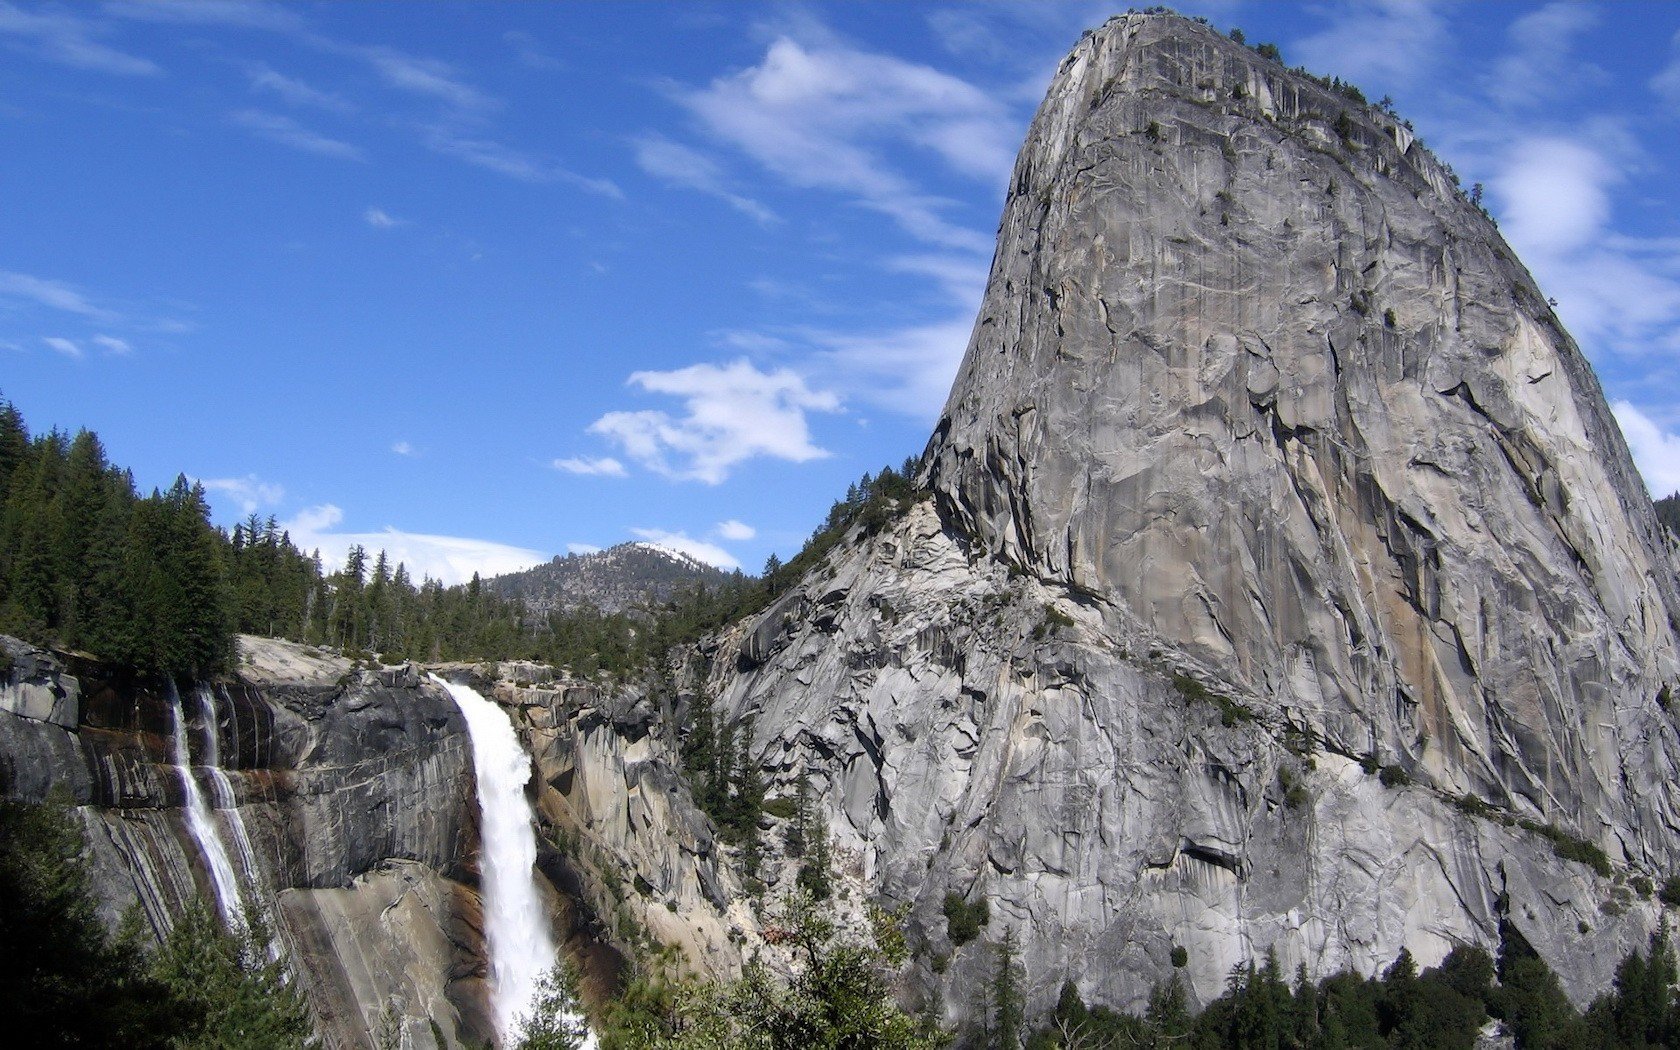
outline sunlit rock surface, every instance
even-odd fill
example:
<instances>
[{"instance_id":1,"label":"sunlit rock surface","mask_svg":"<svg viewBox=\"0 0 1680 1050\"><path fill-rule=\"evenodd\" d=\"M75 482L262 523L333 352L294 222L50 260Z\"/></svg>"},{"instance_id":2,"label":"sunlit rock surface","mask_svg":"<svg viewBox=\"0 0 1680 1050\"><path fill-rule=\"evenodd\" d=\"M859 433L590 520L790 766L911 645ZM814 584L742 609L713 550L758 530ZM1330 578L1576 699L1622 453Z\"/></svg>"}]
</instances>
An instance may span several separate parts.
<instances>
[{"instance_id":1,"label":"sunlit rock surface","mask_svg":"<svg viewBox=\"0 0 1680 1050\"><path fill-rule=\"evenodd\" d=\"M855 536L766 613L733 631L710 661L710 687L733 714L756 716L757 747L786 785L808 772L869 886L913 905L928 954L950 952L939 902L951 889L992 901L991 940L1016 927L1037 1006L1070 976L1088 999L1135 1007L1183 945L1196 996L1217 996L1231 967L1275 949L1285 970L1377 969L1406 945L1427 966L1459 943L1495 944L1502 915L1524 931L1580 1001L1607 987L1614 964L1655 925L1659 907L1631 889L1638 876L1661 879L1676 861L1676 731L1666 708L1676 674L1676 565L1594 376L1492 224L1396 121L1179 17L1133 15L1087 35L1062 65L1016 163L986 297L956 383L928 451L933 498L877 536ZM979 943L959 950L944 977L923 973L956 1012L990 960ZM1614 875L1603 879L1518 820L1601 847ZM1488 805L1482 817L1451 803L1465 794Z\"/></svg>"}]
</instances>

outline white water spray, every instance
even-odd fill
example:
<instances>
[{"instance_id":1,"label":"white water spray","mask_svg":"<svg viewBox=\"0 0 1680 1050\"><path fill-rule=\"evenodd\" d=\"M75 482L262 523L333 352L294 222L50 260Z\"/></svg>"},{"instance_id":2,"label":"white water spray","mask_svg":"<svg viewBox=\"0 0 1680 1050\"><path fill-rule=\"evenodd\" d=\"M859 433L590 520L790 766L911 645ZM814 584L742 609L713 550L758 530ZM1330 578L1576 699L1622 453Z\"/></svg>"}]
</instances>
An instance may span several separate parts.
<instances>
[{"instance_id":1,"label":"white water spray","mask_svg":"<svg viewBox=\"0 0 1680 1050\"><path fill-rule=\"evenodd\" d=\"M176 687L171 681L168 686L172 717L172 738L171 759L185 790L188 829L209 872L219 911L226 925L235 929L243 927L244 919L236 874L228 854L220 839L211 809L207 803L193 772L183 704ZM214 749L215 730L213 719L208 733Z\"/></svg>"},{"instance_id":2,"label":"white water spray","mask_svg":"<svg viewBox=\"0 0 1680 1050\"><path fill-rule=\"evenodd\" d=\"M500 1038L510 1039L521 1016L530 1011L541 977L557 963L557 949L549 934L548 917L543 907L534 872L537 850L534 815L524 791L531 775L531 759L521 746L507 712L469 687L450 683L434 675L432 679L450 692L467 723L474 761L481 818L481 865L484 926L490 962L491 1003Z\"/></svg>"}]
</instances>

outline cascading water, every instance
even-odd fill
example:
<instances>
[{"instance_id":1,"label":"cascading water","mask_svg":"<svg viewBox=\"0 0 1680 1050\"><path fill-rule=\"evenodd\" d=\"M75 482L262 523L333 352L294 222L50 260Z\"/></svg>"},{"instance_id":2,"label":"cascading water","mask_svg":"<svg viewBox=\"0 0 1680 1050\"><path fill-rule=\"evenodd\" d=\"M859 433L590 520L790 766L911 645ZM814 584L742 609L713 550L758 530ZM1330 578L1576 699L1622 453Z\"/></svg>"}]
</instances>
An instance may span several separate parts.
<instances>
[{"instance_id":1,"label":"cascading water","mask_svg":"<svg viewBox=\"0 0 1680 1050\"><path fill-rule=\"evenodd\" d=\"M247 882L254 884L260 873L254 852L232 784L221 764L218 734L218 726L213 693L208 685L200 685L196 692L198 714L205 727L205 743L202 766L211 786L211 807L222 814L234 841Z\"/></svg>"},{"instance_id":2,"label":"cascading water","mask_svg":"<svg viewBox=\"0 0 1680 1050\"><path fill-rule=\"evenodd\" d=\"M210 875L218 909L225 923L233 929L243 926L244 918L236 873L218 833L213 814L193 773L184 707L176 686L171 681L168 686L172 717L172 763L180 778L186 795L186 813L188 829ZM212 741L216 738L212 719L209 736Z\"/></svg>"},{"instance_id":3,"label":"cascading water","mask_svg":"<svg viewBox=\"0 0 1680 1050\"><path fill-rule=\"evenodd\" d=\"M557 949L548 931L548 917L544 911L534 871L537 850L533 812L524 792L531 775L531 759L520 744L508 714L468 686L453 684L433 675L433 680L448 690L467 722L473 755L481 817L481 865L484 926L490 962L492 1009L500 1036L507 1040L521 1016L530 1011L541 977L557 963Z\"/></svg>"}]
</instances>

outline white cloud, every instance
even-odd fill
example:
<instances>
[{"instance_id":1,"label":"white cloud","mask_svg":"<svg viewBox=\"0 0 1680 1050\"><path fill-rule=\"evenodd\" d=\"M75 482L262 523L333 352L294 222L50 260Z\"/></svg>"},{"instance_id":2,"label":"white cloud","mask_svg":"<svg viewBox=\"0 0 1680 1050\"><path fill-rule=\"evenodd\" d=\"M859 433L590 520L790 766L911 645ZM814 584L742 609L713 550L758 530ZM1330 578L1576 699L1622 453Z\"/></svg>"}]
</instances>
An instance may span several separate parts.
<instances>
[{"instance_id":1,"label":"white cloud","mask_svg":"<svg viewBox=\"0 0 1680 1050\"><path fill-rule=\"evenodd\" d=\"M119 51L93 39L104 29L95 22L55 11L44 13L26 11L0 0L0 34L31 42L37 55L52 62L77 68L126 76L148 76L160 73L160 68L150 60Z\"/></svg>"},{"instance_id":2,"label":"white cloud","mask_svg":"<svg viewBox=\"0 0 1680 1050\"><path fill-rule=\"evenodd\" d=\"M405 54L389 47L354 48L353 53L368 63L388 86L402 91L427 97L464 110L480 110L493 108L498 105L497 101L461 78L452 66L439 60Z\"/></svg>"},{"instance_id":3,"label":"white cloud","mask_svg":"<svg viewBox=\"0 0 1680 1050\"><path fill-rule=\"evenodd\" d=\"M475 572L484 577L516 572L549 559L537 551L485 540L408 532L389 527L379 532L346 532L334 531L343 521L343 512L335 505L324 505L305 509L283 525L295 544L304 551L320 550L324 566L330 571L342 565L350 546L360 544L371 554L383 549L392 563L404 563L413 577L432 577L446 584L465 583Z\"/></svg>"},{"instance_id":4,"label":"white cloud","mask_svg":"<svg viewBox=\"0 0 1680 1050\"><path fill-rule=\"evenodd\" d=\"M826 457L830 453L812 443L806 412L838 412L841 402L833 392L811 389L800 375L786 368L764 373L744 358L727 365L699 364L667 372L642 371L631 374L628 382L647 391L682 397L687 411L678 419L660 411L612 412L602 416L588 429L619 444L628 456L649 469L675 479L689 479L717 485L741 462L761 456L797 462Z\"/></svg>"},{"instance_id":5,"label":"white cloud","mask_svg":"<svg viewBox=\"0 0 1680 1050\"><path fill-rule=\"evenodd\" d=\"M379 208L370 206L364 211L363 216L365 222L372 227L380 229L390 229L404 224L404 221L396 218Z\"/></svg>"},{"instance_id":6,"label":"white cloud","mask_svg":"<svg viewBox=\"0 0 1680 1050\"><path fill-rule=\"evenodd\" d=\"M439 125L428 128L425 138L426 145L433 151L520 181L537 184L552 183L567 183L599 195L615 199L623 199L623 191L609 179L584 176L559 165L492 140L464 134L454 127Z\"/></svg>"},{"instance_id":7,"label":"white cloud","mask_svg":"<svg viewBox=\"0 0 1680 1050\"><path fill-rule=\"evenodd\" d=\"M631 528L631 533L653 545L694 559L720 569L729 570L739 569L741 565L735 557L721 547L705 541L693 539L684 533L650 528Z\"/></svg>"},{"instance_id":8,"label":"white cloud","mask_svg":"<svg viewBox=\"0 0 1680 1050\"><path fill-rule=\"evenodd\" d=\"M573 474L618 477L626 476L627 472L620 461L611 457L592 458L588 457L571 457L553 460L552 466L556 469Z\"/></svg>"},{"instance_id":9,"label":"white cloud","mask_svg":"<svg viewBox=\"0 0 1680 1050\"><path fill-rule=\"evenodd\" d=\"M756 535L756 529L738 520L731 519L719 523L715 530L722 539L733 541L745 541L753 539Z\"/></svg>"},{"instance_id":10,"label":"white cloud","mask_svg":"<svg viewBox=\"0 0 1680 1050\"><path fill-rule=\"evenodd\" d=\"M348 113L354 108L348 101L336 95L318 89L298 79L281 73L264 64L258 63L248 68L247 73L252 89L271 93L295 105L309 106L339 113Z\"/></svg>"},{"instance_id":11,"label":"white cloud","mask_svg":"<svg viewBox=\"0 0 1680 1050\"><path fill-rule=\"evenodd\" d=\"M1680 32L1673 39L1671 45L1674 55L1669 64L1650 81L1649 86L1671 106L1680 112Z\"/></svg>"},{"instance_id":12,"label":"white cloud","mask_svg":"<svg viewBox=\"0 0 1680 1050\"><path fill-rule=\"evenodd\" d=\"M1625 177L1608 150L1574 138L1535 137L1517 140L1502 159L1491 184L1505 233L1548 294L1559 299L1559 312L1575 336L1593 351L1640 356L1675 339L1680 321L1680 280L1663 271L1680 269L1680 260L1672 250L1610 235L1612 188Z\"/></svg>"},{"instance_id":13,"label":"white cloud","mask_svg":"<svg viewBox=\"0 0 1680 1050\"><path fill-rule=\"evenodd\" d=\"M1497 102L1513 107L1538 104L1568 89L1581 87L1584 81L1602 78L1602 70L1570 61L1573 42L1580 34L1597 23L1598 13L1584 4L1573 2L1552 2L1515 20L1508 31L1516 50L1495 64L1489 83L1489 93Z\"/></svg>"},{"instance_id":14,"label":"white cloud","mask_svg":"<svg viewBox=\"0 0 1680 1050\"><path fill-rule=\"evenodd\" d=\"M391 447L391 451L399 456L412 457L419 455L414 447L407 440L400 440L393 443Z\"/></svg>"},{"instance_id":15,"label":"white cloud","mask_svg":"<svg viewBox=\"0 0 1680 1050\"><path fill-rule=\"evenodd\" d=\"M43 337L42 342L52 350L67 357L74 359L80 359L85 356L83 348L75 342L69 339L61 337Z\"/></svg>"},{"instance_id":16,"label":"white cloud","mask_svg":"<svg viewBox=\"0 0 1680 1050\"><path fill-rule=\"evenodd\" d=\"M224 495L238 504L242 513L248 515L257 511L260 507L277 505L284 495L284 489L281 485L263 481L255 473L236 478L199 479L207 492Z\"/></svg>"},{"instance_id":17,"label":"white cloud","mask_svg":"<svg viewBox=\"0 0 1680 1050\"><path fill-rule=\"evenodd\" d=\"M974 326L971 313L944 320L877 333L807 332L809 340L821 349L812 367L828 381L845 390L848 395L916 419L932 419L944 404Z\"/></svg>"},{"instance_id":18,"label":"white cloud","mask_svg":"<svg viewBox=\"0 0 1680 1050\"><path fill-rule=\"evenodd\" d=\"M114 355L125 356L133 353L133 347L125 340L107 335L99 334L91 338L92 342Z\"/></svg>"},{"instance_id":19,"label":"white cloud","mask_svg":"<svg viewBox=\"0 0 1680 1050\"><path fill-rule=\"evenodd\" d=\"M989 263L987 259L968 256L923 254L900 256L887 260L886 266L890 271L911 274L931 278L951 300L964 308L971 314L979 309L989 275Z\"/></svg>"},{"instance_id":20,"label":"white cloud","mask_svg":"<svg viewBox=\"0 0 1680 1050\"><path fill-rule=\"evenodd\" d=\"M737 194L728 189L723 172L713 160L690 148L657 136L647 136L635 141L637 163L645 171L669 183L701 192L719 198L763 225L779 221L774 212L756 200Z\"/></svg>"},{"instance_id":21,"label":"white cloud","mask_svg":"<svg viewBox=\"0 0 1680 1050\"><path fill-rule=\"evenodd\" d=\"M956 172L1002 185L1012 165L1018 130L1005 108L990 93L944 72L886 55L858 50L826 39L809 46L784 35L770 45L761 63L680 96L709 134L741 150L775 174L796 186L840 192L891 218L914 237L931 243L981 252L990 250L990 236L951 223L942 214L952 203L921 192L888 162L883 147L909 145L932 152Z\"/></svg>"},{"instance_id":22,"label":"white cloud","mask_svg":"<svg viewBox=\"0 0 1680 1050\"><path fill-rule=\"evenodd\" d=\"M257 110L243 110L230 115L231 122L263 138L294 149L336 159L362 161L366 159L363 151L354 145L319 134L304 127L290 117Z\"/></svg>"},{"instance_id":23,"label":"white cloud","mask_svg":"<svg viewBox=\"0 0 1680 1050\"><path fill-rule=\"evenodd\" d=\"M1433 0L1372 0L1368 2L1345 1L1328 10L1330 26L1294 43L1284 54L1284 60L1292 64L1299 62L1315 72L1337 75L1357 81L1376 81L1391 85L1411 82L1426 77L1448 42L1445 24Z\"/></svg>"},{"instance_id":24,"label":"white cloud","mask_svg":"<svg viewBox=\"0 0 1680 1050\"><path fill-rule=\"evenodd\" d=\"M99 321L117 320L115 313L92 304L83 293L64 283L15 272L0 271L0 298L25 299L42 306Z\"/></svg>"},{"instance_id":25,"label":"white cloud","mask_svg":"<svg viewBox=\"0 0 1680 1050\"><path fill-rule=\"evenodd\" d=\"M1620 178L1619 172L1598 152L1578 141L1560 138L1536 138L1518 142L1493 184L1502 201L1500 212L1507 237L1525 251L1553 254L1578 248L1595 239L1611 215L1609 186Z\"/></svg>"},{"instance_id":26,"label":"white cloud","mask_svg":"<svg viewBox=\"0 0 1680 1050\"><path fill-rule=\"evenodd\" d=\"M603 548L597 545L578 542L567 543L566 547L568 554L579 555L586 555L600 552Z\"/></svg>"},{"instance_id":27,"label":"white cloud","mask_svg":"<svg viewBox=\"0 0 1680 1050\"><path fill-rule=\"evenodd\" d=\"M1659 497L1680 491L1680 436L1666 431L1628 401L1618 400L1611 406L1650 493Z\"/></svg>"}]
</instances>

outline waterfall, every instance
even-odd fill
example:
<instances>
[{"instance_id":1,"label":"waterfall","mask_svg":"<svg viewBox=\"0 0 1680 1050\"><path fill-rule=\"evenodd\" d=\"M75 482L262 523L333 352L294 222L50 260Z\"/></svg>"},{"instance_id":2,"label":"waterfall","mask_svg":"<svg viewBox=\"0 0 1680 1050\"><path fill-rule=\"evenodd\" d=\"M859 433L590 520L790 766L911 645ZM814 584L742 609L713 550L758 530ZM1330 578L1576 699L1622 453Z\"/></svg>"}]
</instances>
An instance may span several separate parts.
<instances>
[{"instance_id":1,"label":"waterfall","mask_svg":"<svg viewBox=\"0 0 1680 1050\"><path fill-rule=\"evenodd\" d=\"M218 909L226 925L235 929L243 927L244 918L236 873L218 833L213 814L193 772L183 702L174 684L171 680L168 686L172 717L171 761L185 789L187 826L210 875ZM215 726L212 718L208 734L214 750ZM225 778L217 787L219 793L225 783Z\"/></svg>"},{"instance_id":2,"label":"waterfall","mask_svg":"<svg viewBox=\"0 0 1680 1050\"><path fill-rule=\"evenodd\" d=\"M481 866L484 927L489 957L492 1011L500 1038L509 1039L520 1016L529 1012L541 977L559 961L534 873L537 850L534 815L524 791L531 775L531 759L521 745L507 712L466 685L455 685L433 675L433 680L448 690L466 720L473 756L481 818ZM585 1046L595 1044L591 1036Z\"/></svg>"},{"instance_id":3,"label":"waterfall","mask_svg":"<svg viewBox=\"0 0 1680 1050\"><path fill-rule=\"evenodd\" d=\"M211 787L210 803L213 809L221 813L234 842L247 883L254 886L260 875L254 851L238 805L238 798L220 760L218 724L213 693L208 685L200 685L196 692L198 714L205 727L205 745L202 765Z\"/></svg>"}]
</instances>

